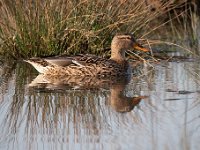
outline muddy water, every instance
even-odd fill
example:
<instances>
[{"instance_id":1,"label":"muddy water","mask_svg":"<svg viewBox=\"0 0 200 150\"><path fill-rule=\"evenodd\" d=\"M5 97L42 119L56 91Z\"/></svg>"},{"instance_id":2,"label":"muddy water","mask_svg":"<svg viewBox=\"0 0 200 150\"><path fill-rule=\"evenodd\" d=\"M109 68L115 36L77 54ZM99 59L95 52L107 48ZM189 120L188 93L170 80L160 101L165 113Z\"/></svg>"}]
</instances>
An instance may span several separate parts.
<instances>
[{"instance_id":1,"label":"muddy water","mask_svg":"<svg viewBox=\"0 0 200 150\"><path fill-rule=\"evenodd\" d=\"M54 83L50 83L41 76L37 76L37 72L27 64L23 63L0 63L0 127L0 149L16 150L29 149L43 149L47 150L52 149L75 149L79 150L84 149L139 149L154 150L167 149L176 150L191 149L196 150L200 149L200 108L199 63L187 60L179 62L162 62L155 64L151 67L147 66L140 67L136 74L130 78L130 81L124 80L93 79L83 78L62 78L62 80L52 79Z\"/></svg>"}]
</instances>

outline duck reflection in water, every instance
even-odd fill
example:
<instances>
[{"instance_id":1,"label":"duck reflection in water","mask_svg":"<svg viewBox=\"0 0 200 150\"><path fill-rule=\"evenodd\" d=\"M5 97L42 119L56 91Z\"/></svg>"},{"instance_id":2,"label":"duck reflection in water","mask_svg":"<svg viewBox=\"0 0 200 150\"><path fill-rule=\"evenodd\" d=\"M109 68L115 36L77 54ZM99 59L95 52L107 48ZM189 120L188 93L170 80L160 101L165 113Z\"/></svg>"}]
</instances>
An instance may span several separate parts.
<instances>
[{"instance_id":1,"label":"duck reflection in water","mask_svg":"<svg viewBox=\"0 0 200 150\"><path fill-rule=\"evenodd\" d=\"M147 98L147 96L143 96L127 97L125 94L125 92L126 84L120 83L118 84L113 84L110 89L111 93L109 101L110 105L118 112L122 112L121 113L125 112L129 112L136 106L142 101L140 100Z\"/></svg>"},{"instance_id":2,"label":"duck reflection in water","mask_svg":"<svg viewBox=\"0 0 200 150\"><path fill-rule=\"evenodd\" d=\"M106 90L110 90L110 97L108 98L108 102L105 103L109 104L114 109L118 112L130 112L135 106L139 104L142 99L146 98L146 96L131 97L127 97L125 94L125 89L130 80L130 76L126 76L123 78L113 77L107 78L109 77L103 78L92 77L70 76L57 77L55 76L46 76L42 74L39 74L29 85L29 87L36 89L40 92L55 92L59 91L66 92L69 90L76 90L73 92L82 92L83 96L85 92L82 91L87 90L100 90L104 89Z\"/></svg>"}]
</instances>

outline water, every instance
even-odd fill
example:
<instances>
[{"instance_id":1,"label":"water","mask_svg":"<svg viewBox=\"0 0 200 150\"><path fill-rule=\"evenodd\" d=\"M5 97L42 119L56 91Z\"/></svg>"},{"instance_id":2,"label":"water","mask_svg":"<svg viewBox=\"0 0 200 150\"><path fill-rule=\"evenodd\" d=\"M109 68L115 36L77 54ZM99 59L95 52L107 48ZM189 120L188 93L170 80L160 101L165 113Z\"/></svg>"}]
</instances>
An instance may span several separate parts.
<instances>
[{"instance_id":1,"label":"water","mask_svg":"<svg viewBox=\"0 0 200 150\"><path fill-rule=\"evenodd\" d=\"M79 150L84 149L111 149L116 150L133 149L158 150L162 149L179 150L189 149L196 150L200 149L200 110L199 63L187 60L178 62L167 62L163 61L157 64L153 64L153 68L148 66L140 67L139 72L137 76L133 76L128 84L122 80L112 81L106 80L101 81L94 79L73 79L65 78L60 82L56 80L55 84L36 84L38 87L29 87L35 86L35 82L32 82L38 73L29 65L25 63L1 63L0 72L1 76L0 81L0 149L4 150L41 149L47 150L68 149L75 149Z\"/></svg>"}]
</instances>

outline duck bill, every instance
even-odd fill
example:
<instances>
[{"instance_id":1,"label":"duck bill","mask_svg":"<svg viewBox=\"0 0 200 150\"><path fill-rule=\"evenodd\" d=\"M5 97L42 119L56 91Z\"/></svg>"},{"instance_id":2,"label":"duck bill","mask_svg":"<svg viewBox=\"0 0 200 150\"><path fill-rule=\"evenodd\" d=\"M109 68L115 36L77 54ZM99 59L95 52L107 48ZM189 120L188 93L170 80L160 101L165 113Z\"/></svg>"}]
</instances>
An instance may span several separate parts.
<instances>
[{"instance_id":1,"label":"duck bill","mask_svg":"<svg viewBox=\"0 0 200 150\"><path fill-rule=\"evenodd\" d=\"M134 49L139 50L145 52L149 52L150 50L145 48L141 45L137 43L136 45L135 43L134 47L133 45Z\"/></svg>"}]
</instances>

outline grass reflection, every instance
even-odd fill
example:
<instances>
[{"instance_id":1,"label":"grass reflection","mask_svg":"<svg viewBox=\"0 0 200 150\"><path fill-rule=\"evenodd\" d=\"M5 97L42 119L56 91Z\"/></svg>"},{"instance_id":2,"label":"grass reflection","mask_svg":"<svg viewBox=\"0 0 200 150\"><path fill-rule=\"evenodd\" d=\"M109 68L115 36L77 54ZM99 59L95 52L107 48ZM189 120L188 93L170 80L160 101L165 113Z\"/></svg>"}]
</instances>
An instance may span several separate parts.
<instances>
[{"instance_id":1,"label":"grass reflection","mask_svg":"<svg viewBox=\"0 0 200 150\"><path fill-rule=\"evenodd\" d=\"M198 147L199 132L199 86L198 82L195 82L198 78L199 69L197 63L193 62L163 62L159 64L155 64L153 69L148 67L141 67L139 70L143 73L135 77L133 77L129 83L120 79L119 81L102 79L104 80L81 78L64 78L58 83L56 79L50 78L43 80L41 76L39 78L34 72L33 68L26 64L17 64L16 69L11 71L11 76L7 74L1 77L5 83L1 83L1 95L5 99L1 99L0 112L0 133L1 131L0 143L3 149L105 149L129 148L134 149L159 149L165 145L171 149L177 146L180 150L184 147L192 148L194 145ZM141 100L145 95L149 96L148 100ZM191 72L196 74L196 76L191 76ZM46 83L41 83L41 81L46 81ZM35 79L42 79L42 80L33 80Z\"/></svg>"},{"instance_id":2,"label":"grass reflection","mask_svg":"<svg viewBox=\"0 0 200 150\"><path fill-rule=\"evenodd\" d=\"M30 148L33 142L37 142L37 136L41 136L43 140L52 140L68 142L72 141L77 142L82 142L82 140L91 140L97 142L102 130L110 128L110 116L106 115L112 111L119 112L130 112L134 107L140 103L141 99L146 97L126 97L126 86L130 80L125 77L125 80L121 79L112 80L104 79L74 78L70 77L63 78L58 83L56 79L51 78L45 79L48 83L41 83L34 80L35 75L29 72L34 72L31 68L27 68L28 64L18 64L17 67L12 75L12 80L7 80L7 87L8 91L1 90L2 94L7 98L2 101L6 104L7 108L4 108L5 111L1 123L1 131L5 137L7 134L9 137L16 136L14 137L22 136L26 140L28 148ZM34 84L30 82L33 80ZM43 77L39 77L40 80ZM111 105L112 109L109 109Z\"/></svg>"}]
</instances>

